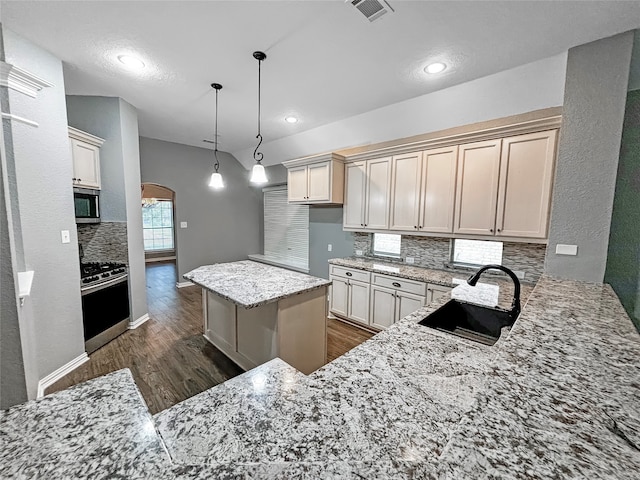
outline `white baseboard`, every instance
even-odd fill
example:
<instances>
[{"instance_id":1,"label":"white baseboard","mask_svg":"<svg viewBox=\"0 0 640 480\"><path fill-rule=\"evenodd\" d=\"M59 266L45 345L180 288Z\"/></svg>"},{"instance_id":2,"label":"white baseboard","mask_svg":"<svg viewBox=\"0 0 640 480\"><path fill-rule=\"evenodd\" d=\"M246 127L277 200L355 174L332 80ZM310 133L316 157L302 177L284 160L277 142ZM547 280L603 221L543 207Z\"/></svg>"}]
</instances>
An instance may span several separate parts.
<instances>
[{"instance_id":1,"label":"white baseboard","mask_svg":"<svg viewBox=\"0 0 640 480\"><path fill-rule=\"evenodd\" d=\"M167 256L165 257L155 257L147 258L145 259L145 263L162 262L172 260L176 260L176 256Z\"/></svg>"},{"instance_id":2,"label":"white baseboard","mask_svg":"<svg viewBox=\"0 0 640 480\"><path fill-rule=\"evenodd\" d=\"M37 394L37 398L42 398L47 388L66 375L89 360L89 357L85 351L83 353L66 364L46 376L38 382Z\"/></svg>"},{"instance_id":3,"label":"white baseboard","mask_svg":"<svg viewBox=\"0 0 640 480\"><path fill-rule=\"evenodd\" d=\"M195 284L189 281L184 281L186 282L177 282L176 285L177 288L182 288L191 286L195 285Z\"/></svg>"},{"instance_id":4,"label":"white baseboard","mask_svg":"<svg viewBox=\"0 0 640 480\"><path fill-rule=\"evenodd\" d=\"M132 330L137 328L146 322L150 318L148 313L145 314L129 324L129 330Z\"/></svg>"}]
</instances>

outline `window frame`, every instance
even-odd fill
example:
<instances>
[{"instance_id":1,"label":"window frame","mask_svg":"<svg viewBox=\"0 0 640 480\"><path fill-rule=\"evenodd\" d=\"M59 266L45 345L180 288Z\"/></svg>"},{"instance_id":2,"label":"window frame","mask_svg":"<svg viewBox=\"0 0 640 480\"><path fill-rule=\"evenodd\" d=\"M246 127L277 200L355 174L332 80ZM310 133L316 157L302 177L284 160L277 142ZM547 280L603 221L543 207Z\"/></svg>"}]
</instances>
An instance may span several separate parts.
<instances>
[{"instance_id":1,"label":"window frame","mask_svg":"<svg viewBox=\"0 0 640 480\"><path fill-rule=\"evenodd\" d=\"M501 244L500 261L496 263L502 265L504 258L504 242L495 240L484 240L464 238L452 238L450 246L450 261L451 265L456 267L471 268L477 268L483 266L487 264L481 263L474 263L459 261L455 260L456 244L457 240L469 241L478 242L486 242L497 243Z\"/></svg>"},{"instance_id":2,"label":"window frame","mask_svg":"<svg viewBox=\"0 0 640 480\"><path fill-rule=\"evenodd\" d=\"M171 213L171 226L167 227L162 226L156 227L144 227L144 209L149 210L156 207L154 206L149 207L142 207L143 211L143 250L145 254L151 253L175 252L175 217L174 210L175 206L172 199L158 199L158 203L156 205L169 203L171 208L162 208L165 210L169 210ZM171 231L171 241L172 245L171 247L155 248L147 249L145 243L144 232L158 230L166 229L169 228Z\"/></svg>"},{"instance_id":3,"label":"window frame","mask_svg":"<svg viewBox=\"0 0 640 480\"><path fill-rule=\"evenodd\" d=\"M371 254L375 256L399 259L401 258L401 253L402 249L401 245L402 239L402 235L393 233L373 233L373 236L371 240ZM398 244L399 250L397 254L394 252L381 251L377 251L375 247L376 241L376 235L394 236L398 236Z\"/></svg>"}]
</instances>

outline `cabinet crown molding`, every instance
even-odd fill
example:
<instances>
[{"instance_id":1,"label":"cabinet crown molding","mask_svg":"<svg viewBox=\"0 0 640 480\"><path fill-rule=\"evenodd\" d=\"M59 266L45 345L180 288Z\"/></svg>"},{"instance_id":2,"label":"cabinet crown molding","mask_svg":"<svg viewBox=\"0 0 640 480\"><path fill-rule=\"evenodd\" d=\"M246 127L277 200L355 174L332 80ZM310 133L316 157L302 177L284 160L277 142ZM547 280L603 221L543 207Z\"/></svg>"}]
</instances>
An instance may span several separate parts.
<instances>
[{"instance_id":1,"label":"cabinet crown molding","mask_svg":"<svg viewBox=\"0 0 640 480\"><path fill-rule=\"evenodd\" d=\"M75 128L68 126L68 136L73 139L85 142L98 147L101 147L105 140L101 138L91 134Z\"/></svg>"},{"instance_id":2,"label":"cabinet crown molding","mask_svg":"<svg viewBox=\"0 0 640 480\"><path fill-rule=\"evenodd\" d=\"M53 85L45 80L23 69L0 60L0 86L4 86L34 98L36 98L39 91L46 87L52 87Z\"/></svg>"},{"instance_id":3,"label":"cabinet crown molding","mask_svg":"<svg viewBox=\"0 0 640 480\"><path fill-rule=\"evenodd\" d=\"M307 165L312 164L319 163L331 160L343 163L345 162L345 157L333 152L328 153L320 154L282 162L283 165L288 168Z\"/></svg>"},{"instance_id":4,"label":"cabinet crown molding","mask_svg":"<svg viewBox=\"0 0 640 480\"><path fill-rule=\"evenodd\" d=\"M561 127L562 115L554 115L544 118L519 122L507 125L436 137L414 142L385 147L343 157L347 163L426 150L467 143L497 139L510 136L556 129Z\"/></svg>"}]
</instances>

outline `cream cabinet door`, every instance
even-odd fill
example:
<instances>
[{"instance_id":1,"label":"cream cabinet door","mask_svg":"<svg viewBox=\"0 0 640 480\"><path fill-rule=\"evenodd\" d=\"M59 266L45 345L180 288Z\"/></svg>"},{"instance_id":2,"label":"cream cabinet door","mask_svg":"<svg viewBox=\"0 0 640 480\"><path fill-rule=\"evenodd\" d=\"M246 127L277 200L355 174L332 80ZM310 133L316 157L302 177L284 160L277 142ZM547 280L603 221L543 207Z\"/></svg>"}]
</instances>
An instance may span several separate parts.
<instances>
[{"instance_id":1,"label":"cream cabinet door","mask_svg":"<svg viewBox=\"0 0 640 480\"><path fill-rule=\"evenodd\" d=\"M494 234L496 216L497 195L500 167L500 158L501 140L493 140L462 145L459 147L455 218L453 233L484 235L490 235Z\"/></svg>"},{"instance_id":2,"label":"cream cabinet door","mask_svg":"<svg viewBox=\"0 0 640 480\"><path fill-rule=\"evenodd\" d=\"M347 281L338 277L332 276L331 295L330 309L332 313L343 316L348 316L348 312L349 290Z\"/></svg>"},{"instance_id":3,"label":"cream cabinet door","mask_svg":"<svg viewBox=\"0 0 640 480\"><path fill-rule=\"evenodd\" d=\"M376 286L371 286L371 320L370 325L381 329L385 329L394 323L396 318L396 294L395 290Z\"/></svg>"},{"instance_id":4,"label":"cream cabinet door","mask_svg":"<svg viewBox=\"0 0 640 480\"><path fill-rule=\"evenodd\" d=\"M302 166L300 167L292 168L288 169L288 182L287 186L288 192L288 202L304 202L308 197L308 179L307 166Z\"/></svg>"},{"instance_id":5,"label":"cream cabinet door","mask_svg":"<svg viewBox=\"0 0 640 480\"><path fill-rule=\"evenodd\" d=\"M307 170L307 178L308 182L307 195L307 199L313 201L331 201L331 162L323 162L325 163L320 163L308 165Z\"/></svg>"},{"instance_id":6,"label":"cream cabinet door","mask_svg":"<svg viewBox=\"0 0 640 480\"><path fill-rule=\"evenodd\" d=\"M515 136L503 139L500 180L498 198L496 229L496 235L501 236L539 238L546 238L552 185L557 135L557 130Z\"/></svg>"},{"instance_id":7,"label":"cream cabinet door","mask_svg":"<svg viewBox=\"0 0 640 480\"><path fill-rule=\"evenodd\" d=\"M404 231L418 230L421 193L421 178L422 160L423 156L422 151L410 154L393 156L392 161L391 199L389 229Z\"/></svg>"},{"instance_id":8,"label":"cream cabinet door","mask_svg":"<svg viewBox=\"0 0 640 480\"><path fill-rule=\"evenodd\" d=\"M452 289L453 288L439 285L429 284L427 288L427 305L429 305L438 299L444 296L449 295Z\"/></svg>"},{"instance_id":9,"label":"cream cabinet door","mask_svg":"<svg viewBox=\"0 0 640 480\"><path fill-rule=\"evenodd\" d=\"M426 304L426 298L422 296L396 291L396 308L397 312L396 317L396 321L401 319L421 308Z\"/></svg>"},{"instance_id":10,"label":"cream cabinet door","mask_svg":"<svg viewBox=\"0 0 640 480\"><path fill-rule=\"evenodd\" d=\"M429 232L452 233L453 229L456 186L456 181L458 146L447 147L429 150L423 153L422 170L422 194L421 213L419 221L419 230Z\"/></svg>"},{"instance_id":11,"label":"cream cabinet door","mask_svg":"<svg viewBox=\"0 0 640 480\"><path fill-rule=\"evenodd\" d=\"M367 229L382 230L388 229L389 225L390 192L391 172L391 157L378 159L368 160L366 169L367 189L365 208L365 216L364 227Z\"/></svg>"},{"instance_id":12,"label":"cream cabinet door","mask_svg":"<svg viewBox=\"0 0 640 480\"><path fill-rule=\"evenodd\" d=\"M74 139L70 139L71 148L73 163L73 186L92 188L95 189L100 189L100 176L99 147Z\"/></svg>"},{"instance_id":13,"label":"cream cabinet door","mask_svg":"<svg viewBox=\"0 0 640 480\"><path fill-rule=\"evenodd\" d=\"M343 210L343 224L344 228L353 228L362 229L364 226L364 211L366 191L366 162L356 162L345 165L346 172L345 187L345 196Z\"/></svg>"},{"instance_id":14,"label":"cream cabinet door","mask_svg":"<svg viewBox=\"0 0 640 480\"><path fill-rule=\"evenodd\" d=\"M359 282L350 280L348 282L349 291L348 318L365 324L369 324L369 301L370 283Z\"/></svg>"}]
</instances>

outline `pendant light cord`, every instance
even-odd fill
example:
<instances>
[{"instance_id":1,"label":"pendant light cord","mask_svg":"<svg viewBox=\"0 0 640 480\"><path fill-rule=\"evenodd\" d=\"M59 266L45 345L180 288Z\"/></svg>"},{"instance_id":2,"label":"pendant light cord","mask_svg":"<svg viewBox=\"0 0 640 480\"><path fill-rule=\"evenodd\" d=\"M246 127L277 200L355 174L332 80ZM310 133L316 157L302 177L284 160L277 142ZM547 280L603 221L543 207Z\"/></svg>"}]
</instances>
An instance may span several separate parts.
<instances>
[{"instance_id":1,"label":"pendant light cord","mask_svg":"<svg viewBox=\"0 0 640 480\"><path fill-rule=\"evenodd\" d=\"M258 151L262 143L263 139L261 132L261 64L265 57L267 56L261 52L254 52L254 58L258 59L259 64L258 71L258 133L256 137L259 140L253 154L254 159L259 165L264 156L262 153Z\"/></svg>"},{"instance_id":2,"label":"pendant light cord","mask_svg":"<svg viewBox=\"0 0 640 480\"><path fill-rule=\"evenodd\" d=\"M218 148L218 96L219 90L217 87L215 90L215 100L216 98L215 107L215 143L214 152L215 162L214 167L216 174L219 169L219 161L217 156Z\"/></svg>"}]
</instances>

